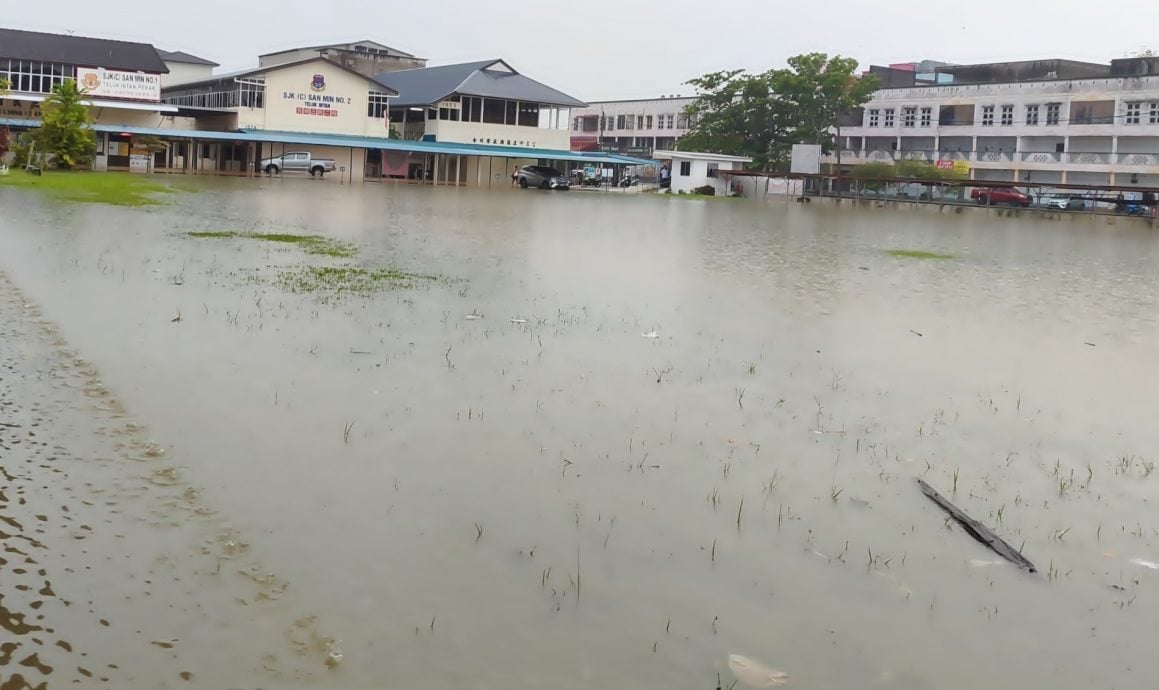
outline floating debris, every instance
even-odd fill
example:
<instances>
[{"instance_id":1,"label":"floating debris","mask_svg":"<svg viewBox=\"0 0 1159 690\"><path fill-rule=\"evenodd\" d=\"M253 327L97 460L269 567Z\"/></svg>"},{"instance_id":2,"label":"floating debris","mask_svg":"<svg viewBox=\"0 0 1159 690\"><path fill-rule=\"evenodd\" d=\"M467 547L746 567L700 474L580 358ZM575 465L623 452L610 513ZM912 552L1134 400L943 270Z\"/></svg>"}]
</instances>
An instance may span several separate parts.
<instances>
[{"instance_id":1,"label":"floating debris","mask_svg":"<svg viewBox=\"0 0 1159 690\"><path fill-rule=\"evenodd\" d=\"M527 319L515 318L511 318L510 321L511 324L522 325L527 323Z\"/></svg>"},{"instance_id":2,"label":"floating debris","mask_svg":"<svg viewBox=\"0 0 1159 690\"><path fill-rule=\"evenodd\" d=\"M1142 567L1154 570L1159 570L1159 563L1147 560L1139 559L1140 558L1135 558L1130 560L1131 563Z\"/></svg>"},{"instance_id":3,"label":"floating debris","mask_svg":"<svg viewBox=\"0 0 1159 690\"><path fill-rule=\"evenodd\" d=\"M654 329L646 333L642 333L641 336L645 338L652 339L658 339L660 336L658 332Z\"/></svg>"},{"instance_id":4,"label":"floating debris","mask_svg":"<svg viewBox=\"0 0 1159 690\"><path fill-rule=\"evenodd\" d=\"M966 532L1004 558L1032 573L1038 572L1036 566L989 528L969 516L942 496L922 479L918 478L917 483L924 494L946 512L966 530Z\"/></svg>"},{"instance_id":5,"label":"floating debris","mask_svg":"<svg viewBox=\"0 0 1159 690\"><path fill-rule=\"evenodd\" d=\"M772 669L756 661L744 656L736 654L729 654L728 664L735 677L741 682L750 687L759 688L775 687L784 685L789 681L789 677L786 673Z\"/></svg>"}]
</instances>

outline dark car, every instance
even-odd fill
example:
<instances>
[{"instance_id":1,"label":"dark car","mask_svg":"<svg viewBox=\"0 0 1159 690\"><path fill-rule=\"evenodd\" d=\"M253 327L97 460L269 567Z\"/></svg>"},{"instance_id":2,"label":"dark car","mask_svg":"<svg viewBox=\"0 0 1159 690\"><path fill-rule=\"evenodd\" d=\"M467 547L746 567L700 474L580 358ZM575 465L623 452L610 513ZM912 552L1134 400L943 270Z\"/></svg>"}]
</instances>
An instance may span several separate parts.
<instances>
[{"instance_id":1,"label":"dark car","mask_svg":"<svg viewBox=\"0 0 1159 690\"><path fill-rule=\"evenodd\" d=\"M517 174L517 180L520 187L525 188L532 187L544 189L569 190L570 182L567 176L550 166L527 165L519 168Z\"/></svg>"},{"instance_id":2,"label":"dark car","mask_svg":"<svg viewBox=\"0 0 1159 690\"><path fill-rule=\"evenodd\" d=\"M994 188L975 188L971 193L971 198L975 200L980 204L991 205L1007 204L1024 207L1029 207L1031 200L1028 195L1013 188L996 187Z\"/></svg>"}]
</instances>

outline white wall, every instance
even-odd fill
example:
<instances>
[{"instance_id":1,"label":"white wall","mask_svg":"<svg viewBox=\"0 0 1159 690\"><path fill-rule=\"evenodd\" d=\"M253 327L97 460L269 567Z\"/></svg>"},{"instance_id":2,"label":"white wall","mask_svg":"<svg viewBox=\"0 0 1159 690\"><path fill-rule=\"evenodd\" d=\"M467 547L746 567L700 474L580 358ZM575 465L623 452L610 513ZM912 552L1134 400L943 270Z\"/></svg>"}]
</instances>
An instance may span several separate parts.
<instances>
[{"instance_id":1,"label":"white wall","mask_svg":"<svg viewBox=\"0 0 1159 690\"><path fill-rule=\"evenodd\" d=\"M717 195L727 195L729 191L728 180L724 177L708 177L708 164L715 161L691 159L681 159L675 156L670 160L671 182L671 193L678 193L682 191L686 193L692 193L694 189L708 185L714 187ZM717 162L720 170L732 170L736 164L730 161ZM681 169L684 162L690 163L690 172L688 176L681 175Z\"/></svg>"},{"instance_id":2,"label":"white wall","mask_svg":"<svg viewBox=\"0 0 1159 690\"><path fill-rule=\"evenodd\" d=\"M561 150L570 150L570 133L564 130L537 127L490 124L486 123L439 120L427 122L425 132L429 135L435 135L438 142L474 143L535 148L547 148Z\"/></svg>"},{"instance_id":3,"label":"white wall","mask_svg":"<svg viewBox=\"0 0 1159 690\"><path fill-rule=\"evenodd\" d=\"M319 61L272 71L265 75L265 95L264 108L238 108L239 127L280 131L320 133L387 138L389 134L384 118L371 118L367 116L368 95L374 86L365 79L323 61ZM328 116L299 112L299 109L309 109L311 103L324 106L313 110L326 110L336 114ZM315 74L324 76L325 88L321 91L314 91L311 86Z\"/></svg>"},{"instance_id":4,"label":"white wall","mask_svg":"<svg viewBox=\"0 0 1159 690\"><path fill-rule=\"evenodd\" d=\"M166 62L170 73L161 75L161 84L162 88L177 84L206 80L211 78L213 67L209 65L195 65L187 63L173 62Z\"/></svg>"},{"instance_id":5,"label":"white wall","mask_svg":"<svg viewBox=\"0 0 1159 690\"><path fill-rule=\"evenodd\" d=\"M645 116L645 129L637 128L638 122L633 122L633 129L623 129L605 130L605 136L615 136L678 137L688 132L687 128L676 128L675 124L684 108L695 101L695 97L648 99L626 101L612 101L591 103L588 107L572 109L569 127L571 136L596 136L598 131L587 131L573 129L575 117L596 116L603 115L613 117L621 115ZM662 127L659 121L661 115L673 115L674 127L668 129L666 116ZM653 128L648 130L646 116L653 116Z\"/></svg>"}]
</instances>

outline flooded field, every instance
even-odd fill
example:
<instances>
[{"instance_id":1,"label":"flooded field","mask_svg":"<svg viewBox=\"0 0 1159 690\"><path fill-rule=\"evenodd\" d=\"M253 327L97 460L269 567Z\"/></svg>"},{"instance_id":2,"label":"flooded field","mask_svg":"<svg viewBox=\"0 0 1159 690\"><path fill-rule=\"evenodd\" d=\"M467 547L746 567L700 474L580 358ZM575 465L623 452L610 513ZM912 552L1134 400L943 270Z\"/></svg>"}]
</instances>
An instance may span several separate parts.
<instances>
[{"instance_id":1,"label":"flooded field","mask_svg":"<svg viewBox=\"0 0 1159 690\"><path fill-rule=\"evenodd\" d=\"M158 206L135 208L56 202L28 190L0 190L0 676L9 686L304 688L713 688L778 686L821 688L1142 687L1153 685L1154 618L1159 611L1159 425L1159 235L1143 228L797 204L314 184L301 180L211 180ZM919 491L918 477L1001 535L1039 568L1029 575L972 539Z\"/></svg>"}]
</instances>

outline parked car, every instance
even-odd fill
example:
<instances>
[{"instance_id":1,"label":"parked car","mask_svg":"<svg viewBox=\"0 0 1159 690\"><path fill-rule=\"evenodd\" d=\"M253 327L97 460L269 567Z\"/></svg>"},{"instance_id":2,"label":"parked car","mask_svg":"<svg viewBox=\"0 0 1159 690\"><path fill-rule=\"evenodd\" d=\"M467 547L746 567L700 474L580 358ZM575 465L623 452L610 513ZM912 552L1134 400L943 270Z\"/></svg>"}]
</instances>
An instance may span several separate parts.
<instances>
[{"instance_id":1,"label":"parked car","mask_svg":"<svg viewBox=\"0 0 1159 690\"><path fill-rule=\"evenodd\" d=\"M260 164L260 169L269 174L277 174L281 172L307 172L312 176L324 176L325 173L334 172L336 168L335 161L331 159L313 158L309 152L288 152L279 156L263 159Z\"/></svg>"},{"instance_id":2,"label":"parked car","mask_svg":"<svg viewBox=\"0 0 1159 690\"><path fill-rule=\"evenodd\" d=\"M517 175L518 184L522 188L534 187L545 189L566 190L570 189L570 180L559 171L547 166L530 165L519 168Z\"/></svg>"},{"instance_id":3,"label":"parked car","mask_svg":"<svg viewBox=\"0 0 1159 690\"><path fill-rule=\"evenodd\" d=\"M971 193L971 198L975 200L980 204L992 205L1005 204L1028 207L1032 201L1028 195L1013 188L997 187L993 188L975 188Z\"/></svg>"},{"instance_id":4,"label":"parked car","mask_svg":"<svg viewBox=\"0 0 1159 690\"><path fill-rule=\"evenodd\" d=\"M1086 202L1083 198L1071 195L1059 194L1052 194L1040 197L1040 202L1043 207L1051 209L1064 210L1081 210L1086 208Z\"/></svg>"}]
</instances>

